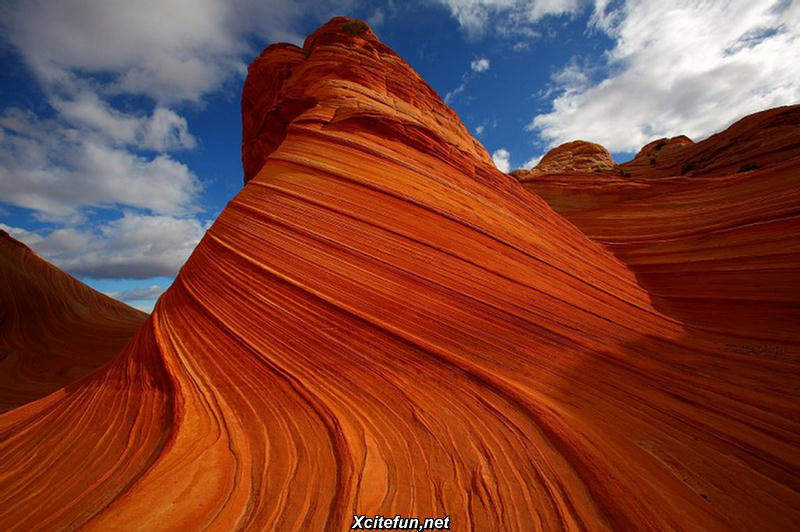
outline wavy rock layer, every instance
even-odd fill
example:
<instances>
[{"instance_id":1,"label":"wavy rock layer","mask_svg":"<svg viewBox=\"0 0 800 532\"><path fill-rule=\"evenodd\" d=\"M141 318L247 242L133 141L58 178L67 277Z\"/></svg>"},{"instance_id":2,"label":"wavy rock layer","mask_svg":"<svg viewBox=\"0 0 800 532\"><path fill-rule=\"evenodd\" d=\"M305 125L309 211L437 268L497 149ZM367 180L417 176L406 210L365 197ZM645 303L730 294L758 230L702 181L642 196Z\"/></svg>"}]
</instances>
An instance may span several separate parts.
<instances>
[{"instance_id":1,"label":"wavy rock layer","mask_svg":"<svg viewBox=\"0 0 800 532\"><path fill-rule=\"evenodd\" d=\"M697 161L711 177L660 177L665 169L654 167L648 175L644 166L635 171L644 177L625 178L606 174L585 175L580 173L518 174L523 183L595 240L603 244L632 269L659 309L685 322L731 335L730 345L745 352L779 357L794 352L800 329L800 200L800 105L769 110L746 117L724 131L694 145L684 137L673 139L659 150L672 153L672 169ZM644 147L639 155L658 149L659 140ZM741 161L756 161L751 167L741 168ZM636 159L622 167L636 170Z\"/></svg>"},{"instance_id":2,"label":"wavy rock layer","mask_svg":"<svg viewBox=\"0 0 800 532\"><path fill-rule=\"evenodd\" d=\"M40 398L92 372L112 359L124 346L145 320L145 314L95 291L42 259L26 246L0 230L0 413Z\"/></svg>"},{"instance_id":3,"label":"wavy rock layer","mask_svg":"<svg viewBox=\"0 0 800 532\"><path fill-rule=\"evenodd\" d=\"M549 151L536 166L529 171L524 170L511 173L521 179L531 173L587 172L598 172L615 173L618 168L607 149L599 144L578 140L563 144Z\"/></svg>"},{"instance_id":4,"label":"wavy rock layer","mask_svg":"<svg viewBox=\"0 0 800 532\"><path fill-rule=\"evenodd\" d=\"M698 143L693 143L686 135L653 141L642 148L632 161L620 165L622 170L636 177L663 177L680 175L701 176L723 176L751 170L800 156L800 145L798 131L800 124L800 105L770 109L750 115L738 121L725 130Z\"/></svg>"},{"instance_id":5,"label":"wavy rock layer","mask_svg":"<svg viewBox=\"0 0 800 532\"><path fill-rule=\"evenodd\" d=\"M243 98L245 186L213 225L136 337L106 370L65 390L0 417L0 452L10 466L0 479L0 522L5 530L170 531L327 531L351 529L353 514L451 517L451 530L641 531L650 530L786 531L799 521L796 363L727 351L721 336L691 330L657 311L626 266L494 166L454 115L413 71L360 24L337 17L320 29L301 47L270 46L251 67Z\"/></svg>"},{"instance_id":6,"label":"wavy rock layer","mask_svg":"<svg viewBox=\"0 0 800 532\"><path fill-rule=\"evenodd\" d=\"M744 117L725 130L697 143L683 135L655 140L643 146L631 161L618 165L612 160L608 151L601 145L584 141L568 142L550 150L534 168L514 170L511 174L521 181L529 181L542 174L585 173L592 172L638 178L651 178L685 176L727 176L750 171L789 160L800 156L800 144L798 132L800 125L800 104L770 109Z\"/></svg>"}]
</instances>

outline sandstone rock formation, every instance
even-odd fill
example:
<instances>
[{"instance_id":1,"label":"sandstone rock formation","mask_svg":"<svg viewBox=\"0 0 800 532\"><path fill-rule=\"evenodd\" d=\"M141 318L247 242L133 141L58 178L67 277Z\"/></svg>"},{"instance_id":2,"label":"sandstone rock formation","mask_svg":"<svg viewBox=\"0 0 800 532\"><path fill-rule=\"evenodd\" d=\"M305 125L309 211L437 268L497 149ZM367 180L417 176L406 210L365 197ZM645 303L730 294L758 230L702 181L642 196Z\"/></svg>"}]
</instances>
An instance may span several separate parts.
<instances>
[{"instance_id":1,"label":"sandstone rock formation","mask_svg":"<svg viewBox=\"0 0 800 532\"><path fill-rule=\"evenodd\" d=\"M696 176L723 176L754 169L800 156L800 144L798 140L798 127L800 123L800 106L796 105L771 109L750 115L738 121L723 131L695 144L686 136L656 140L643 147L632 161L620 165L621 169L635 177L661 177L681 175Z\"/></svg>"},{"instance_id":2,"label":"sandstone rock formation","mask_svg":"<svg viewBox=\"0 0 800 532\"><path fill-rule=\"evenodd\" d=\"M595 240L602 243L631 268L660 310L685 322L737 337L729 343L737 349L779 356L794 350L781 342L796 342L800 323L800 220L796 217L800 199L800 105L764 111L742 119L724 131L694 145L685 136L672 139L660 149L671 162L652 167L639 161L658 149L659 140L646 145L632 162L621 165L640 177L629 178L606 174L587 176L578 173L524 174L521 181ZM665 177L665 172L686 165L688 161L697 161L696 175ZM756 161L754 165L742 167L743 161Z\"/></svg>"},{"instance_id":3,"label":"sandstone rock formation","mask_svg":"<svg viewBox=\"0 0 800 532\"><path fill-rule=\"evenodd\" d=\"M578 140L563 144L549 151L536 166L529 171L516 171L515 177L523 178L530 173L592 172L601 172L612 173L617 171L617 166L607 149L597 143Z\"/></svg>"},{"instance_id":4,"label":"sandstone rock formation","mask_svg":"<svg viewBox=\"0 0 800 532\"><path fill-rule=\"evenodd\" d=\"M622 165L628 178L634 175L638 177L645 175L652 177L668 175L675 175L693 170L693 165L687 161L687 153L695 143L684 134L676 137L656 139L642 147L632 160Z\"/></svg>"},{"instance_id":5,"label":"sandstone rock formation","mask_svg":"<svg viewBox=\"0 0 800 532\"><path fill-rule=\"evenodd\" d=\"M498 169L432 89L362 24L336 17L309 37L302 48L273 44L251 66L243 97L243 161L246 184L216 221L130 344L102 372L0 417L0 455L8 466L0 478L0 528L10 531L324 531L349 530L355 514L450 517L451 530L514 531L787 531L800 522L797 359L756 356L726 347L727 336L687 325L656 310L628 266Z\"/></svg>"},{"instance_id":6,"label":"sandstone rock formation","mask_svg":"<svg viewBox=\"0 0 800 532\"><path fill-rule=\"evenodd\" d=\"M643 146L631 161L617 165L603 146L581 140L566 143L550 150L535 168L516 170L510 173L520 180L528 180L539 174L548 174L592 172L629 177L672 177L681 175L692 176L722 176L754 170L763 166L787 160L800 155L797 129L800 122L800 106L795 105L770 109L742 118L723 131L696 144L685 135L655 140Z\"/></svg>"},{"instance_id":7,"label":"sandstone rock formation","mask_svg":"<svg viewBox=\"0 0 800 532\"><path fill-rule=\"evenodd\" d=\"M145 314L95 291L42 259L26 246L0 229L0 413L44 396L90 373L109 361L118 353L144 321Z\"/></svg>"}]
</instances>

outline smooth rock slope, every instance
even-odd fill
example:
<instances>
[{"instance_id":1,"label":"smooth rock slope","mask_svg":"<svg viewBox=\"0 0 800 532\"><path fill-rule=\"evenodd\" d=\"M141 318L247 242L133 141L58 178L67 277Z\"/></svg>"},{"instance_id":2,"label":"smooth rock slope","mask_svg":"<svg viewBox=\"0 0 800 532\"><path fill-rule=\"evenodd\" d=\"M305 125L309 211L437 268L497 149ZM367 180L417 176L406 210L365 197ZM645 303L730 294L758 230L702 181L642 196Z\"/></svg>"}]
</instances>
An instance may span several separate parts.
<instances>
[{"instance_id":1,"label":"smooth rock slope","mask_svg":"<svg viewBox=\"0 0 800 532\"><path fill-rule=\"evenodd\" d=\"M355 514L450 518L451 530L512 531L787 531L800 522L797 360L760 357L726 349L723 336L692 329L655 309L629 268L512 178L496 170L487 154L435 93L361 22L336 17L311 35L302 46L270 45L251 66L243 97L243 161L246 185L217 219L137 335L106 369L63 390L0 416L0 455L7 466L0 477L0 527L5 530L164 531L348 531Z\"/></svg>"},{"instance_id":2,"label":"smooth rock slope","mask_svg":"<svg viewBox=\"0 0 800 532\"><path fill-rule=\"evenodd\" d=\"M94 371L112 359L123 347L145 320L146 314L99 293L43 260L25 245L0 230L0 412L4 412L44 396Z\"/></svg>"},{"instance_id":3,"label":"smooth rock slope","mask_svg":"<svg viewBox=\"0 0 800 532\"><path fill-rule=\"evenodd\" d=\"M732 348L762 356L790 357L795 352L800 326L800 149L800 105L773 109L745 117L727 129L696 144L683 137L650 143L631 162L620 165L634 174L633 178L606 173L588 175L576 168L552 172L517 171L514 175L592 238L606 246L635 272L641 285L649 291L659 309L690 324L728 334ZM650 166L640 162L651 152L660 152L670 164ZM696 165L695 176L663 175L669 168L675 169Z\"/></svg>"}]
</instances>

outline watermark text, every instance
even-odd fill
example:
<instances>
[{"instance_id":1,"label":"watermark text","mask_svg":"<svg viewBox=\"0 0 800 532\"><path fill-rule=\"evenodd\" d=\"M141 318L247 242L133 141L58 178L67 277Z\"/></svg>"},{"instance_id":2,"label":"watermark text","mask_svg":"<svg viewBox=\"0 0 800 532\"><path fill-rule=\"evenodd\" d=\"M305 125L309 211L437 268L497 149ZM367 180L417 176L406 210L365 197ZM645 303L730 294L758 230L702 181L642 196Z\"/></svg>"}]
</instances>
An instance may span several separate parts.
<instances>
[{"instance_id":1,"label":"watermark text","mask_svg":"<svg viewBox=\"0 0 800 532\"><path fill-rule=\"evenodd\" d=\"M361 530L416 530L420 531L429 530L450 530L450 515L443 518L427 518L423 519L415 518L406 518L399 515L392 517L387 517L376 515L372 517L368 517L365 515L353 515L354 522L350 529Z\"/></svg>"}]
</instances>

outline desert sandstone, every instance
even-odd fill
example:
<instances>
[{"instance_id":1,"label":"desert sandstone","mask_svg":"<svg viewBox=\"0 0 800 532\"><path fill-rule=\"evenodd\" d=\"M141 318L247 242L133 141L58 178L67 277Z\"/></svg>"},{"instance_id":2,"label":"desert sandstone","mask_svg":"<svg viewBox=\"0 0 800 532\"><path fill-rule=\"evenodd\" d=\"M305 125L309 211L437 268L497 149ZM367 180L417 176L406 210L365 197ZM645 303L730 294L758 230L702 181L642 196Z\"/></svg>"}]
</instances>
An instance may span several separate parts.
<instances>
[{"instance_id":1,"label":"desert sandstone","mask_svg":"<svg viewBox=\"0 0 800 532\"><path fill-rule=\"evenodd\" d=\"M0 413L43 397L93 372L111 360L125 345L146 319L146 314L99 293L45 261L29 248L11 237L7 232L0 230Z\"/></svg>"},{"instance_id":2,"label":"desert sandstone","mask_svg":"<svg viewBox=\"0 0 800 532\"><path fill-rule=\"evenodd\" d=\"M742 163L734 156L695 167L707 177L679 177L659 201L656 178L592 172L521 182L497 170L486 152L430 87L362 23L337 17L311 35L302 48L285 44L269 46L250 66L242 100L244 187L228 204L138 332L102 370L0 416L0 529L8 531L337 531L350 529L354 514L450 518L452 531L669 531L788 532L800 524L800 412L798 408L798 159L792 150L765 155L760 170L729 175L761 151L755 142ZM662 164L664 175L686 158L674 154ZM720 304L728 289L741 304ZM709 310L681 303L686 293Z\"/></svg>"}]
</instances>

